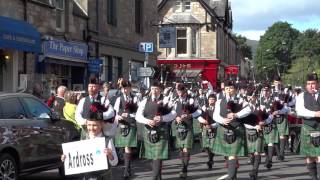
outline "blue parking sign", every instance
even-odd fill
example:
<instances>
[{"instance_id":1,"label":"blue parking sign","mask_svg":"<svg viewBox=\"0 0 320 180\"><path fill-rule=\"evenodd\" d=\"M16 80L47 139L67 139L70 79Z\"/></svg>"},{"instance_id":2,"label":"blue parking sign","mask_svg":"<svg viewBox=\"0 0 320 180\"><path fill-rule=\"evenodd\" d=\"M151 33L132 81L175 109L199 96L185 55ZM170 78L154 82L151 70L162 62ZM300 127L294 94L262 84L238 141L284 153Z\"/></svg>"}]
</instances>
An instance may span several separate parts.
<instances>
[{"instance_id":1,"label":"blue parking sign","mask_svg":"<svg viewBox=\"0 0 320 180\"><path fill-rule=\"evenodd\" d=\"M139 46L139 51L141 52L152 53L153 51L153 43L151 42L141 42Z\"/></svg>"}]
</instances>

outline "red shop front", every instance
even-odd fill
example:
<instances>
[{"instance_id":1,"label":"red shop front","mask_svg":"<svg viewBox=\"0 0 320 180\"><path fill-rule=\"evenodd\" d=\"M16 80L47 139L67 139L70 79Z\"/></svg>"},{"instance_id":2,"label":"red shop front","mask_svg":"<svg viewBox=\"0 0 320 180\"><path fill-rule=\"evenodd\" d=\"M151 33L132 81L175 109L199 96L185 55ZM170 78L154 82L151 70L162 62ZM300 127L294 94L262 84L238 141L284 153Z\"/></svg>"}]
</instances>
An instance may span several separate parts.
<instances>
[{"instance_id":1,"label":"red shop front","mask_svg":"<svg viewBox=\"0 0 320 180\"><path fill-rule=\"evenodd\" d=\"M197 76L201 74L201 79L209 81L212 85L212 86L216 87L217 83L218 68L221 61L219 60L157 60L157 64L172 64L175 71L177 75L182 69L187 72L189 72L194 75Z\"/></svg>"}]
</instances>

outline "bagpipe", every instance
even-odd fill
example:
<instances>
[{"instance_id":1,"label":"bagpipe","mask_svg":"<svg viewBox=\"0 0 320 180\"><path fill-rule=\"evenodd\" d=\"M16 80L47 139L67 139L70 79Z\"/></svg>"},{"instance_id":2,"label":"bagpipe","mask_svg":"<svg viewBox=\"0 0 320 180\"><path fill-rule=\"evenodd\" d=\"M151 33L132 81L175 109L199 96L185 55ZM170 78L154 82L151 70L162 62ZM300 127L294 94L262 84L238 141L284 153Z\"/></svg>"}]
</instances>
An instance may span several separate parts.
<instances>
[{"instance_id":1,"label":"bagpipe","mask_svg":"<svg viewBox=\"0 0 320 180\"><path fill-rule=\"evenodd\" d=\"M175 121L176 125L177 137L182 140L184 140L187 136L188 132L192 126L192 121L189 120L192 119L191 114L197 111L198 108L194 105L194 103L191 104L187 101L185 101L181 103L181 112L182 120L179 124L177 121ZM189 98L186 99L189 100Z\"/></svg>"},{"instance_id":2,"label":"bagpipe","mask_svg":"<svg viewBox=\"0 0 320 180\"><path fill-rule=\"evenodd\" d=\"M200 122L200 126L204 131L205 129L205 132L208 138L211 139L215 138L217 130L217 127L214 128L210 125L215 123L214 119L209 115L209 112L207 108L206 111L202 111L201 117L203 117L204 118L206 122L205 124L201 123ZM211 128L204 128L206 127L210 126L209 127Z\"/></svg>"},{"instance_id":3,"label":"bagpipe","mask_svg":"<svg viewBox=\"0 0 320 180\"><path fill-rule=\"evenodd\" d=\"M147 137L149 141L149 142L153 143L157 143L160 139L161 135L161 126L162 126L166 123L160 123L159 125L155 126L152 127L147 124L146 123L145 127L147 130ZM157 102L157 110L155 114L155 116L163 116L168 114L171 113L172 109L173 108L169 106L168 103L165 103L161 100Z\"/></svg>"},{"instance_id":4,"label":"bagpipe","mask_svg":"<svg viewBox=\"0 0 320 180\"><path fill-rule=\"evenodd\" d=\"M131 128L132 127L136 127L136 123L134 118L131 117L127 117L120 121L119 122L120 131L121 135L125 137L129 135ZM129 101L126 101L123 106L123 113L128 113L128 115L133 114L131 113L136 113L138 107L137 103L134 103L133 99ZM120 101L120 106L122 109L122 101Z\"/></svg>"}]
</instances>

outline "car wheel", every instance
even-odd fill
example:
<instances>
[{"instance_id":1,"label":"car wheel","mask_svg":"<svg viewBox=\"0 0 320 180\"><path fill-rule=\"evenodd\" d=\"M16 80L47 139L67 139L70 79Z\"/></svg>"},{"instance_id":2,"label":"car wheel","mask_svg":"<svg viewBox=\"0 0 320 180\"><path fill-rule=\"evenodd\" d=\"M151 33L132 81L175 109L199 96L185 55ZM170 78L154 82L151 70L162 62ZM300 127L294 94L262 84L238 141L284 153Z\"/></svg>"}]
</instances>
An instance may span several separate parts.
<instances>
[{"instance_id":1,"label":"car wheel","mask_svg":"<svg viewBox=\"0 0 320 180\"><path fill-rule=\"evenodd\" d=\"M0 179L5 180L18 180L18 169L17 164L14 158L10 155L6 153L0 155Z\"/></svg>"}]
</instances>

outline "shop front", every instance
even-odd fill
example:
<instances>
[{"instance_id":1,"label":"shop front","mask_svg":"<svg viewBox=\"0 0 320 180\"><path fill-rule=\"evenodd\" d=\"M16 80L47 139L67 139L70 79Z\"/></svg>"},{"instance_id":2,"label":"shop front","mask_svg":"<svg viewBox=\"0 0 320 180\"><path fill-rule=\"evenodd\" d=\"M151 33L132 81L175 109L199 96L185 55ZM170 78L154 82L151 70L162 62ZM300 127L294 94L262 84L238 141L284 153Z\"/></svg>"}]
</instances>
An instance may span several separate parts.
<instances>
[{"instance_id":1,"label":"shop front","mask_svg":"<svg viewBox=\"0 0 320 180\"><path fill-rule=\"evenodd\" d=\"M19 74L27 74L27 61L35 62L37 55L41 52L40 37L40 33L30 24L24 21L13 19L8 17L0 16L0 91L13 92L21 91L21 85L19 81Z\"/></svg>"},{"instance_id":2,"label":"shop front","mask_svg":"<svg viewBox=\"0 0 320 180\"><path fill-rule=\"evenodd\" d=\"M218 69L220 62L220 60L158 60L157 63L160 64L171 64L176 75L176 78L181 78L184 80L195 78L195 79L200 78L203 80L207 80L211 83L213 87L216 87L217 83L217 75Z\"/></svg>"},{"instance_id":3,"label":"shop front","mask_svg":"<svg viewBox=\"0 0 320 180\"><path fill-rule=\"evenodd\" d=\"M42 81L47 83L43 84L44 88L44 94L45 96L49 94L57 88L58 86L63 85L69 89L78 91L85 90L85 82L87 75L87 66L88 62L87 57L88 47L85 43L77 42L70 42L62 40L55 39L51 40L47 40L42 42L43 50L43 57L39 59L38 64L38 70L42 75Z\"/></svg>"}]
</instances>

